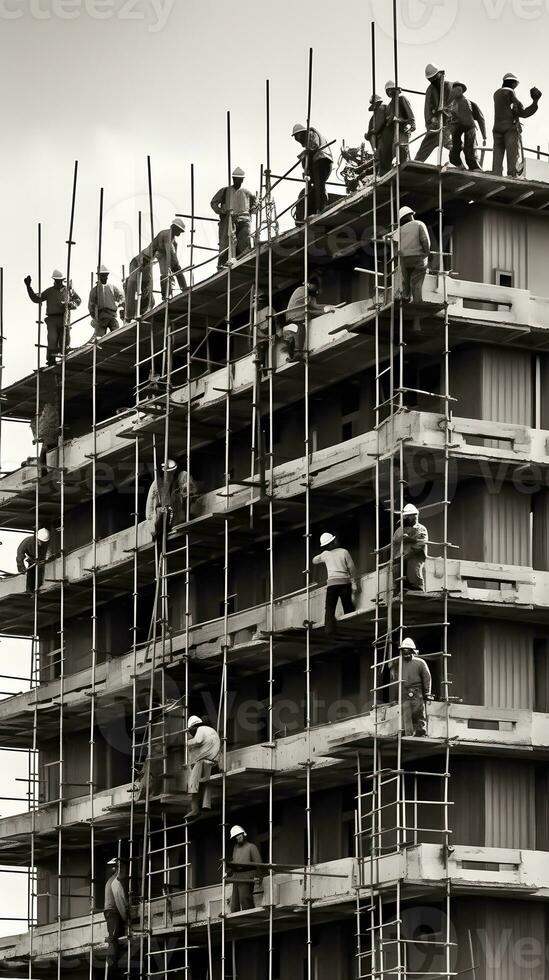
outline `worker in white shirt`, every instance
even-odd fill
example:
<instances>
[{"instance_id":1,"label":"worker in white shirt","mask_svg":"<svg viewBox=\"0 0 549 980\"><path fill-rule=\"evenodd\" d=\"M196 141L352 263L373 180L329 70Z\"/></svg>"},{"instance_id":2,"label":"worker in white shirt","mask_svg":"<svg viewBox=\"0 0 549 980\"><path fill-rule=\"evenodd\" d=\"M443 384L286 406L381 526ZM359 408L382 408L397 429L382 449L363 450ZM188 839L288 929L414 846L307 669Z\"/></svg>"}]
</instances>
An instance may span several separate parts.
<instances>
[{"instance_id":1,"label":"worker in white shirt","mask_svg":"<svg viewBox=\"0 0 549 980\"><path fill-rule=\"evenodd\" d=\"M232 171L232 185L223 187L215 194L210 203L212 209L219 217L219 252L218 269L251 248L251 214L257 210L257 196L242 186L245 173L239 166Z\"/></svg>"},{"instance_id":2,"label":"worker in white shirt","mask_svg":"<svg viewBox=\"0 0 549 980\"><path fill-rule=\"evenodd\" d=\"M113 858L107 863L112 872L105 885L104 914L107 926L107 936L108 948L107 961L109 969L108 977L118 976L118 966L120 955L119 938L126 933L128 917L127 878L125 865L117 858Z\"/></svg>"},{"instance_id":3,"label":"worker in white shirt","mask_svg":"<svg viewBox=\"0 0 549 980\"><path fill-rule=\"evenodd\" d=\"M353 596L360 592L360 580L352 558L348 550L339 546L336 536L329 532L324 532L320 538L321 552L312 559L313 564L325 564L327 572L327 583L325 605L325 627L327 633L333 633L335 626L335 615L338 602L341 599L344 615L354 610Z\"/></svg>"},{"instance_id":4,"label":"worker in white shirt","mask_svg":"<svg viewBox=\"0 0 549 980\"><path fill-rule=\"evenodd\" d=\"M431 245L428 231L426 226L422 221L416 220L414 210L408 206L402 206L399 212L399 220L400 230L394 235L400 249L401 301L419 303L423 302L422 289L426 274Z\"/></svg>"},{"instance_id":5,"label":"worker in white shirt","mask_svg":"<svg viewBox=\"0 0 549 980\"><path fill-rule=\"evenodd\" d=\"M211 809L211 796L209 788L205 788L201 798L201 780L210 776L212 768L219 758L221 745L219 736L216 730L203 722L200 717L194 715L189 718L187 726L187 749L189 770L187 784L187 790L191 797L191 808L187 815L188 820L199 815L202 809Z\"/></svg>"},{"instance_id":6,"label":"worker in white shirt","mask_svg":"<svg viewBox=\"0 0 549 980\"><path fill-rule=\"evenodd\" d=\"M92 287L89 295L88 308L91 318L91 322L96 337L102 337L109 331L115 330L119 326L118 315L118 310L123 319L124 313L124 297L120 289L114 285L108 284L109 270L105 265L101 265L98 271L98 283Z\"/></svg>"}]
</instances>

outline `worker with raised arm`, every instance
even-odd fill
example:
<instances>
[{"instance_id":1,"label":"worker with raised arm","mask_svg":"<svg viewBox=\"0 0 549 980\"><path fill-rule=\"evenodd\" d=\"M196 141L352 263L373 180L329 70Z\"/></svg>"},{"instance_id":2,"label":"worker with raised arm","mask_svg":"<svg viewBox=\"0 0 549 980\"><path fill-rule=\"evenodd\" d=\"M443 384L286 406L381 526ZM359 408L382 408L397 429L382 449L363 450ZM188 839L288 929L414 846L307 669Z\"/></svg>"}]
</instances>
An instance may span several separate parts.
<instances>
[{"instance_id":1,"label":"worker with raised arm","mask_svg":"<svg viewBox=\"0 0 549 980\"><path fill-rule=\"evenodd\" d=\"M394 554L394 571L395 579L400 578L400 559L402 554L403 561L404 589L418 591L425 591L424 569L427 553L427 545L428 537L426 528L419 523L419 511L415 505L408 503L403 507L401 525L395 531L393 536Z\"/></svg>"},{"instance_id":2,"label":"worker with raised arm","mask_svg":"<svg viewBox=\"0 0 549 980\"><path fill-rule=\"evenodd\" d=\"M185 230L185 224L182 218L174 216L169 228L161 230L147 247L131 260L125 287L125 318L127 322L136 318L138 306L138 291L141 296L140 311L141 315L145 313L154 305L153 288L153 263L156 258L159 264L162 301L168 299L172 295L173 276L175 275L181 291L187 288L186 279L177 255L177 239Z\"/></svg>"},{"instance_id":3,"label":"worker with raised arm","mask_svg":"<svg viewBox=\"0 0 549 980\"><path fill-rule=\"evenodd\" d=\"M408 99L399 89L398 93L394 80L388 80L385 86L385 91L390 100L386 108L387 118L387 127L391 137L391 159L399 159L400 164L410 159L409 142L411 134L415 131L416 126L414 112ZM400 149L399 155L397 158L397 135Z\"/></svg>"},{"instance_id":4,"label":"worker with raised arm","mask_svg":"<svg viewBox=\"0 0 549 980\"><path fill-rule=\"evenodd\" d=\"M29 298L36 304L46 303L45 321L47 330L47 365L55 365L57 356L63 354L63 339L64 341L64 352L67 353L70 347L70 317L65 325L66 310L75 310L81 303L81 299L69 283L68 290L65 284L65 276L60 270L54 269L52 273L53 285L45 289L39 294L33 291L31 275L26 276L24 281Z\"/></svg>"},{"instance_id":5,"label":"worker with raised arm","mask_svg":"<svg viewBox=\"0 0 549 980\"><path fill-rule=\"evenodd\" d=\"M324 532L320 538L320 545L323 550L312 558L313 564L325 564L327 572L327 582L325 602L325 623L326 633L334 633L336 619L335 615L338 602L340 599L344 614L351 613L354 609L353 597L360 591L360 580L352 558L348 550L340 546L335 535L329 532Z\"/></svg>"},{"instance_id":6,"label":"worker with raised arm","mask_svg":"<svg viewBox=\"0 0 549 980\"><path fill-rule=\"evenodd\" d=\"M119 326L118 311L123 319L124 311L124 297L120 289L116 286L108 283L109 270L105 265L101 265L98 271L98 283L91 288L88 303L88 308L94 333L97 338L104 336L107 332L115 329Z\"/></svg>"},{"instance_id":7,"label":"worker with raised arm","mask_svg":"<svg viewBox=\"0 0 549 980\"><path fill-rule=\"evenodd\" d=\"M211 200L211 208L219 217L219 248L218 269L226 264L229 260L238 257L251 248L251 216L257 209L257 195L242 186L245 173L239 166L232 171L232 185L221 187Z\"/></svg>"},{"instance_id":8,"label":"worker with raised arm","mask_svg":"<svg viewBox=\"0 0 549 980\"><path fill-rule=\"evenodd\" d=\"M426 724L426 701L431 700L431 674L425 660L418 656L418 651L415 643L411 637L405 637L399 647L400 659L395 661L391 665L391 677L397 700L399 682L401 686L402 719L404 734L423 738L427 733Z\"/></svg>"},{"instance_id":9,"label":"worker with raised arm","mask_svg":"<svg viewBox=\"0 0 549 980\"><path fill-rule=\"evenodd\" d=\"M394 236L399 248L399 263L401 279L401 298L403 302L421 303L423 299L423 285L427 271L431 245L430 238L426 225L421 221L416 219L414 210L408 206L402 206L399 212L399 220L400 230L396 232Z\"/></svg>"},{"instance_id":10,"label":"worker with raised arm","mask_svg":"<svg viewBox=\"0 0 549 980\"><path fill-rule=\"evenodd\" d=\"M370 143L377 162L378 172L381 175L391 169L392 159L392 146L393 142L392 129L388 121L388 108L378 94L372 94L369 107L371 117L365 137Z\"/></svg>"},{"instance_id":11,"label":"worker with raised arm","mask_svg":"<svg viewBox=\"0 0 549 980\"><path fill-rule=\"evenodd\" d=\"M484 142L486 142L486 128L484 116L477 103L464 97L468 87L464 82L456 81L453 85L450 98L449 109L449 124L452 143L449 156L450 163L457 167L463 167L462 152L464 152L465 162L469 170L477 170L482 169L478 161L476 152L477 142L477 124Z\"/></svg>"},{"instance_id":12,"label":"worker with raised arm","mask_svg":"<svg viewBox=\"0 0 549 980\"><path fill-rule=\"evenodd\" d=\"M451 92L451 84L444 79L444 71L432 64L428 64L425 69L425 76L429 83L425 95L424 114L426 131L415 158L416 161L425 162L434 150L439 147L440 137L440 127L442 121L442 146L449 146L448 115L448 108Z\"/></svg>"},{"instance_id":13,"label":"worker with raised arm","mask_svg":"<svg viewBox=\"0 0 549 980\"><path fill-rule=\"evenodd\" d=\"M221 745L219 735L214 728L204 723L200 717L194 715L189 718L187 726L187 746L189 770L187 785L187 790L191 798L191 808L187 815L187 820L199 815L202 809L211 809L211 796L209 788L205 788L201 796L201 780L210 776L212 767L219 759Z\"/></svg>"},{"instance_id":14,"label":"worker with raised arm","mask_svg":"<svg viewBox=\"0 0 549 980\"><path fill-rule=\"evenodd\" d=\"M302 164L304 174L308 175L309 179L308 198L308 217L321 211L327 206L328 200L326 189L326 184L330 176L333 165L333 158L331 149L328 143L316 128L309 126L309 131L304 123L297 123L293 126L292 135L303 149L299 152L298 157Z\"/></svg>"},{"instance_id":15,"label":"worker with raised arm","mask_svg":"<svg viewBox=\"0 0 549 980\"><path fill-rule=\"evenodd\" d=\"M16 566L19 574L26 573L26 591L30 593L41 587L44 577L44 566L47 556L50 538L50 531L42 526L37 532L27 536L19 544L16 555Z\"/></svg>"},{"instance_id":16,"label":"worker with raised arm","mask_svg":"<svg viewBox=\"0 0 549 980\"><path fill-rule=\"evenodd\" d=\"M119 940L126 932L129 914L129 906L127 892L127 876L125 866L118 858L112 858L106 865L112 871L105 885L104 906L104 916L106 921L108 950L107 956L108 978L122 976L119 972L120 949Z\"/></svg>"},{"instance_id":17,"label":"worker with raised arm","mask_svg":"<svg viewBox=\"0 0 549 980\"><path fill-rule=\"evenodd\" d=\"M318 303L317 299L320 289L319 283L314 279L310 279L306 286L302 285L298 286L291 295L285 315L286 323L283 330L283 338L289 360L302 358L306 342L306 319L311 320L326 313L335 311L335 306Z\"/></svg>"},{"instance_id":18,"label":"worker with raised arm","mask_svg":"<svg viewBox=\"0 0 549 980\"><path fill-rule=\"evenodd\" d=\"M497 175L502 175L504 157L507 157L507 174L511 177L521 176L523 172L523 151L521 134L522 130L521 119L528 118L535 114L542 94L540 90L535 87L530 88L531 104L525 108L518 98L515 91L519 83L517 76L512 73L508 73L503 76L502 85L494 94L493 158L492 172Z\"/></svg>"},{"instance_id":19,"label":"worker with raised arm","mask_svg":"<svg viewBox=\"0 0 549 980\"><path fill-rule=\"evenodd\" d=\"M244 829L239 825L231 827L230 838L234 843L228 875L232 883L231 913L248 910L254 908L253 894L254 888L254 882L260 882L262 877L258 868L262 863L260 853L256 845L247 840L247 835Z\"/></svg>"}]
</instances>

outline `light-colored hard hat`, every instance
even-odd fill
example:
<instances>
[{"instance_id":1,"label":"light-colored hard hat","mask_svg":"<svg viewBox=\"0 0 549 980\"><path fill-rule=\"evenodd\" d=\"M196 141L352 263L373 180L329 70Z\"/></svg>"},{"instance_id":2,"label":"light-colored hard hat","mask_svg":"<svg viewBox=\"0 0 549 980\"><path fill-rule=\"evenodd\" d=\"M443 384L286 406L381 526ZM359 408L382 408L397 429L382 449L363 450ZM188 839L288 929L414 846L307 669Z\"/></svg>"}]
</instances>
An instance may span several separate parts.
<instances>
[{"instance_id":1,"label":"light-colored hard hat","mask_svg":"<svg viewBox=\"0 0 549 980\"><path fill-rule=\"evenodd\" d=\"M417 652L417 648L414 641L411 637L404 637L399 647L400 650L409 650Z\"/></svg>"},{"instance_id":2,"label":"light-colored hard hat","mask_svg":"<svg viewBox=\"0 0 549 980\"><path fill-rule=\"evenodd\" d=\"M425 71L425 75L428 80L433 79L436 75L440 73L441 69L434 65L430 63L426 65Z\"/></svg>"},{"instance_id":3,"label":"light-colored hard hat","mask_svg":"<svg viewBox=\"0 0 549 980\"><path fill-rule=\"evenodd\" d=\"M320 543L321 547L327 546L335 540L335 535L329 532L323 532L320 537Z\"/></svg>"},{"instance_id":4,"label":"light-colored hard hat","mask_svg":"<svg viewBox=\"0 0 549 980\"><path fill-rule=\"evenodd\" d=\"M50 533L48 529L44 528L40 528L37 533L37 537L39 541L44 543L49 542L50 538Z\"/></svg>"},{"instance_id":5,"label":"light-colored hard hat","mask_svg":"<svg viewBox=\"0 0 549 980\"><path fill-rule=\"evenodd\" d=\"M185 231L186 226L184 220L180 217L174 216L171 222L171 227L178 227L181 231Z\"/></svg>"},{"instance_id":6,"label":"light-colored hard hat","mask_svg":"<svg viewBox=\"0 0 549 980\"><path fill-rule=\"evenodd\" d=\"M187 725L187 729L195 726L196 725L200 725L202 724L202 720L199 716L193 715L189 718Z\"/></svg>"},{"instance_id":7,"label":"light-colored hard hat","mask_svg":"<svg viewBox=\"0 0 549 980\"><path fill-rule=\"evenodd\" d=\"M390 80L386 82L385 87L385 92L388 93L396 87L394 80Z\"/></svg>"},{"instance_id":8,"label":"light-colored hard hat","mask_svg":"<svg viewBox=\"0 0 549 980\"><path fill-rule=\"evenodd\" d=\"M118 859L117 857L113 857L115 858L111 858L107 863L107 866L116 866L118 863Z\"/></svg>"},{"instance_id":9,"label":"light-colored hard hat","mask_svg":"<svg viewBox=\"0 0 549 980\"><path fill-rule=\"evenodd\" d=\"M98 274L110 274L110 270L103 264L101 264L98 270Z\"/></svg>"},{"instance_id":10,"label":"light-colored hard hat","mask_svg":"<svg viewBox=\"0 0 549 980\"><path fill-rule=\"evenodd\" d=\"M232 172L232 177L243 177L245 176L245 172L239 167L235 167L233 171Z\"/></svg>"},{"instance_id":11,"label":"light-colored hard hat","mask_svg":"<svg viewBox=\"0 0 549 980\"><path fill-rule=\"evenodd\" d=\"M404 507L402 513L404 515L419 515L419 510L415 505L411 503L407 503Z\"/></svg>"},{"instance_id":12,"label":"light-colored hard hat","mask_svg":"<svg viewBox=\"0 0 549 980\"><path fill-rule=\"evenodd\" d=\"M241 835L247 836L246 833L242 827L238 825L234 825L230 831L230 839L233 839Z\"/></svg>"},{"instance_id":13,"label":"light-colored hard hat","mask_svg":"<svg viewBox=\"0 0 549 980\"><path fill-rule=\"evenodd\" d=\"M514 73L506 73L503 77L503 81L515 81L518 83L519 79L517 77Z\"/></svg>"},{"instance_id":14,"label":"light-colored hard hat","mask_svg":"<svg viewBox=\"0 0 549 980\"><path fill-rule=\"evenodd\" d=\"M161 463L161 467L164 472L172 472L177 469L177 463L172 459L168 459L167 463Z\"/></svg>"},{"instance_id":15,"label":"light-colored hard hat","mask_svg":"<svg viewBox=\"0 0 549 980\"><path fill-rule=\"evenodd\" d=\"M399 213L399 222L405 217L409 215L414 215L415 211L410 207L405 205L400 208Z\"/></svg>"},{"instance_id":16,"label":"light-colored hard hat","mask_svg":"<svg viewBox=\"0 0 549 980\"><path fill-rule=\"evenodd\" d=\"M57 269L54 269L52 273L52 279L57 280L63 280L66 278L65 277L64 273Z\"/></svg>"},{"instance_id":17,"label":"light-colored hard hat","mask_svg":"<svg viewBox=\"0 0 549 980\"><path fill-rule=\"evenodd\" d=\"M307 132L307 126L301 123L296 123L293 127L292 131L292 135L294 136L298 134L298 133Z\"/></svg>"}]
</instances>

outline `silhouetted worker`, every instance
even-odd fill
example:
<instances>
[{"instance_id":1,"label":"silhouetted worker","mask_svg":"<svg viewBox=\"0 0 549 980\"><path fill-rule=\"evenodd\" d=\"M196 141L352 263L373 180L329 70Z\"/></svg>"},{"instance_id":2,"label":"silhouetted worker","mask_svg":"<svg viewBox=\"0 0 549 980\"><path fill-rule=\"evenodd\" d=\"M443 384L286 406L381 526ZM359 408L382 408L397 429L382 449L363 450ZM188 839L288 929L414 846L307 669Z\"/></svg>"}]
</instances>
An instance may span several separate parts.
<instances>
[{"instance_id":1,"label":"silhouetted worker","mask_svg":"<svg viewBox=\"0 0 549 980\"><path fill-rule=\"evenodd\" d=\"M219 251L218 268L250 249L251 245L251 214L257 210L257 199L256 195L242 186L245 173L239 166L232 171L232 185L223 187L215 194L211 201L211 206L214 212L220 217L219 226Z\"/></svg>"},{"instance_id":2,"label":"silhouetted worker","mask_svg":"<svg viewBox=\"0 0 549 980\"><path fill-rule=\"evenodd\" d=\"M129 321L136 318L138 306L138 292L141 296L140 315L145 313L154 305L153 290L153 262L156 257L159 264L162 300L166 300L171 295L173 276L175 275L181 290L185 290L187 285L185 275L181 268L177 254L177 239L185 230L185 224L182 218L175 216L172 220L170 227L159 232L150 244L131 260L125 287L125 320Z\"/></svg>"},{"instance_id":3,"label":"silhouetted worker","mask_svg":"<svg viewBox=\"0 0 549 980\"><path fill-rule=\"evenodd\" d=\"M403 508L401 526L395 530L393 537L394 549L394 570L395 578L400 576L400 557L402 553L403 560L404 588L409 590L420 591L425 591L424 570L428 537L426 528L418 522L419 512L416 506L408 502Z\"/></svg>"},{"instance_id":4,"label":"silhouetted worker","mask_svg":"<svg viewBox=\"0 0 549 980\"><path fill-rule=\"evenodd\" d=\"M228 873L232 882L231 913L248 910L254 908L253 894L255 881L259 882L261 878L256 866L261 865L261 855L256 845L246 840L247 834L241 826L236 825L231 828L230 838L234 843L231 860L231 864L236 866L229 868ZM253 871L254 865L257 869Z\"/></svg>"},{"instance_id":5,"label":"silhouetted worker","mask_svg":"<svg viewBox=\"0 0 549 980\"><path fill-rule=\"evenodd\" d=\"M189 770L187 790L191 797L191 808L187 815L187 819L197 817L202 809L211 809L211 795L209 787L205 788L201 796L201 780L210 776L213 765L218 761L221 747L220 739L216 730L210 726L203 723L201 718L193 715L189 718L187 731L188 735L187 743Z\"/></svg>"},{"instance_id":6,"label":"silhouetted worker","mask_svg":"<svg viewBox=\"0 0 549 980\"><path fill-rule=\"evenodd\" d=\"M116 329L119 325L118 314L119 308L122 319L124 315L124 297L118 286L108 284L109 270L105 265L101 265L98 272L98 283L91 288L89 296L88 307L91 318L91 323L96 337L102 337L109 331Z\"/></svg>"},{"instance_id":7,"label":"silhouetted worker","mask_svg":"<svg viewBox=\"0 0 549 980\"><path fill-rule=\"evenodd\" d=\"M320 538L321 552L312 559L312 564L325 564L327 572L327 582L325 602L325 624L326 632L333 633L335 628L336 619L335 615L338 602L341 599L344 615L354 610L353 596L360 592L360 580L352 558L348 550L339 546L336 536L329 532L324 532Z\"/></svg>"},{"instance_id":8,"label":"silhouetted worker","mask_svg":"<svg viewBox=\"0 0 549 980\"><path fill-rule=\"evenodd\" d=\"M466 98L464 93L468 90L465 83L458 81L453 83L449 106L449 123L452 145L449 156L450 162L457 167L463 166L462 159L462 152L464 152L465 162L469 170L477 170L482 169L477 158L476 150L477 144L476 134L477 130L477 123L484 142L486 141L486 128L484 115L476 103Z\"/></svg>"},{"instance_id":9,"label":"silhouetted worker","mask_svg":"<svg viewBox=\"0 0 549 980\"><path fill-rule=\"evenodd\" d=\"M397 698L399 679L402 686L402 720L405 735L423 737L427 734L426 723L426 701L431 699L431 675L426 662L417 655L418 651L413 639L407 637L402 640L399 650L401 659L392 663L391 668L391 678L397 689Z\"/></svg>"},{"instance_id":10,"label":"silhouetted worker","mask_svg":"<svg viewBox=\"0 0 549 980\"><path fill-rule=\"evenodd\" d=\"M24 281L30 300L37 304L46 303L45 321L47 329L47 364L52 365L56 363L56 355L63 354L63 337L65 342L65 353L70 349L70 317L64 327L66 310L74 310L80 305L81 299L73 289L71 282L67 291L65 284L65 276L60 270L56 269L52 272L53 285L38 294L31 287L32 280L29 274Z\"/></svg>"},{"instance_id":11,"label":"silhouetted worker","mask_svg":"<svg viewBox=\"0 0 549 980\"><path fill-rule=\"evenodd\" d=\"M388 80L385 86L385 91L390 100L386 108L387 114L387 127L391 135L392 144L391 149L391 160L397 157L397 117L399 122L398 133L400 150L399 157L400 164L410 159L409 143L410 135L414 132L416 127L415 118L411 104L405 95L401 92L397 93L394 81Z\"/></svg>"},{"instance_id":12,"label":"silhouetted worker","mask_svg":"<svg viewBox=\"0 0 549 980\"><path fill-rule=\"evenodd\" d=\"M330 176L333 165L333 158L331 149L327 142L317 129L311 126L307 134L307 126L302 123L297 123L293 126L292 137L304 148L298 155L298 159L302 161L303 172L309 176L308 217L321 211L327 206L328 200L326 190L326 184Z\"/></svg>"},{"instance_id":13,"label":"silhouetted worker","mask_svg":"<svg viewBox=\"0 0 549 980\"><path fill-rule=\"evenodd\" d=\"M274 309L268 302L268 295L263 291L258 291L257 294L253 312L255 331L254 362L262 367L266 367L268 362L268 351L270 343L274 339L275 333L275 325L273 320L275 313Z\"/></svg>"},{"instance_id":14,"label":"silhouetted worker","mask_svg":"<svg viewBox=\"0 0 549 980\"><path fill-rule=\"evenodd\" d=\"M283 331L284 342L289 360L303 357L306 339L306 321L307 313L309 321L325 313L334 311L335 307L331 305L325 305L317 303L317 298L320 288L318 283L310 279L306 287L302 285L296 288L290 298L285 316L286 322Z\"/></svg>"},{"instance_id":15,"label":"silhouetted worker","mask_svg":"<svg viewBox=\"0 0 549 980\"><path fill-rule=\"evenodd\" d=\"M125 867L116 857L107 862L107 867L112 868L112 872L105 885L104 912L107 928L108 954L107 952L108 978L120 977L119 962L121 953L119 939L126 933L128 917L127 879Z\"/></svg>"},{"instance_id":16,"label":"silhouetted worker","mask_svg":"<svg viewBox=\"0 0 549 980\"><path fill-rule=\"evenodd\" d=\"M402 282L401 287L401 297L404 302L422 303L423 299L423 285L427 271L430 248L430 237L426 226L422 221L416 220L414 210L408 206L402 206L399 213L400 232L394 233L398 245L400 235L400 269Z\"/></svg>"},{"instance_id":17,"label":"silhouetted worker","mask_svg":"<svg viewBox=\"0 0 549 980\"><path fill-rule=\"evenodd\" d=\"M511 177L521 176L523 169L523 154L521 134L523 130L519 119L532 117L538 110L538 104L542 94L540 90L534 87L529 90L533 102L525 108L516 96L515 91L518 84L518 78L512 73L507 73L503 78L502 85L494 94L493 160L492 172L497 175L502 175L504 155L507 157L507 174Z\"/></svg>"},{"instance_id":18,"label":"silhouetted worker","mask_svg":"<svg viewBox=\"0 0 549 980\"><path fill-rule=\"evenodd\" d=\"M391 169L393 139L392 128L388 122L388 107L384 105L381 96L373 94L370 101L369 109L371 113L371 119L365 137L370 143L376 159L380 176Z\"/></svg>"},{"instance_id":19,"label":"silhouetted worker","mask_svg":"<svg viewBox=\"0 0 549 980\"><path fill-rule=\"evenodd\" d=\"M26 592L33 592L35 588L39 589L43 583L44 575L44 564L46 560L50 538L50 532L45 528L40 528L35 535L31 534L22 540L17 548L16 559L16 565L18 573L26 573Z\"/></svg>"},{"instance_id":20,"label":"silhouetted worker","mask_svg":"<svg viewBox=\"0 0 549 980\"><path fill-rule=\"evenodd\" d=\"M423 138L415 158L416 161L425 162L433 151L439 147L440 137L440 127L442 121L442 146L449 145L449 134L447 125L448 119L448 108L451 92L450 82L444 81L442 92L442 108L441 104L441 88L444 76L444 72L431 64L427 64L425 71L426 78L430 83L425 94L424 117L427 131Z\"/></svg>"},{"instance_id":21,"label":"silhouetted worker","mask_svg":"<svg viewBox=\"0 0 549 980\"><path fill-rule=\"evenodd\" d=\"M165 520L167 533L175 525L186 520L186 499L188 494L190 498L190 515L195 516L197 509L196 501L198 496L196 486L191 476L184 470L177 472L177 463L170 458L166 463L161 465L162 474L152 482L147 496L145 516L153 539L161 538Z\"/></svg>"}]
</instances>

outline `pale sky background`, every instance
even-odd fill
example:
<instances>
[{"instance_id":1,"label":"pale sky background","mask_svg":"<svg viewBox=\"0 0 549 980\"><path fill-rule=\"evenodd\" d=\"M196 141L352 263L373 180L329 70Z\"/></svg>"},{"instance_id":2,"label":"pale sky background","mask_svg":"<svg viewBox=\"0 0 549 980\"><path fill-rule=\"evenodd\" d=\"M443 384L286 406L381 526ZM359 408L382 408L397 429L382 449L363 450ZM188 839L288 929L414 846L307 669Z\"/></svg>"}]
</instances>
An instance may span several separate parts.
<instances>
[{"instance_id":1,"label":"pale sky background","mask_svg":"<svg viewBox=\"0 0 549 980\"><path fill-rule=\"evenodd\" d=\"M394 74L391 32L392 0L238 0L238 4L220 0L0 0L0 54L4 83L2 114L0 264L4 268L5 306L4 385L31 371L36 366L36 308L27 298L22 278L29 273L37 287L37 222L42 222L44 286L55 266L65 269L74 160L79 162L72 279L85 304L97 253L99 189L105 192L103 259L112 269L114 282L137 249L137 212L143 209L145 238L149 232L146 157L151 154L156 230L167 225L174 211L190 211L190 164L195 163L196 213L210 215L209 200L226 179L226 110L231 109L233 163L246 169L246 186L258 190L260 164L265 162L265 79L270 78L272 168L280 174L295 162L297 145L290 136L293 122L306 120L308 47L314 47L312 121L327 139L358 145L367 127L371 83L370 22L376 20L378 92ZM526 122L525 145L549 148L549 70L547 59L549 0L400 0L400 85L424 91L424 67L429 60L446 69L447 77L468 83L468 95L483 107L489 132L492 124L492 95L504 72L514 71L522 81L518 94L526 104L533 83L545 93L536 116ZM2 470L15 469L32 449L27 426L2 425ZM22 877L0 875L0 916L25 914ZM26 788L14 778L25 775L24 757L1 752L2 793L19 797ZM25 646L6 639L0 643L0 670L7 673L28 672ZM14 570L14 535L2 533L0 568ZM197 244L215 245L216 226L203 223L197 234ZM276 193L279 211L288 204L297 185ZM83 343L91 333L87 324L74 328L73 344ZM20 811L24 804L0 801L0 815ZM22 924L0 921L0 933L21 932ZM22 690L20 682L0 680L1 691ZM421 130L422 97L411 97ZM180 257L184 265L188 238L179 240Z\"/></svg>"}]
</instances>

